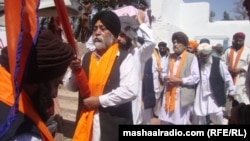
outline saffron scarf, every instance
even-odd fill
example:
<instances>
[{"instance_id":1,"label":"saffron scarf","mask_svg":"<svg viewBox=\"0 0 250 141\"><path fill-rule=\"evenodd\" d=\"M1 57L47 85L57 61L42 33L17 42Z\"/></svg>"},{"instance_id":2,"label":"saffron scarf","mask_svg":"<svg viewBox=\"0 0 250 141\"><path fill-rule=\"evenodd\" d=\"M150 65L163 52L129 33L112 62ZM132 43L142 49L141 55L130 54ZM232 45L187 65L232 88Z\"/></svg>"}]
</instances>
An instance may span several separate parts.
<instances>
[{"instance_id":1,"label":"saffron scarf","mask_svg":"<svg viewBox=\"0 0 250 141\"><path fill-rule=\"evenodd\" d=\"M54 139L51 134L44 122L41 119L34 108L33 107L31 100L28 96L24 91L22 91L19 96L19 108L18 106L19 111L30 118L36 125L39 130L41 136L43 141L53 141ZM11 82L11 76L4 68L0 66L0 80L1 78L0 85L0 91L3 92L0 96L0 101L4 101L4 103L10 106L12 106L14 103L13 86Z\"/></svg>"},{"instance_id":2,"label":"saffron scarf","mask_svg":"<svg viewBox=\"0 0 250 141\"><path fill-rule=\"evenodd\" d=\"M241 47L241 48L238 52L234 63L234 53L235 49L234 48L230 48L229 64L229 67L232 69L236 69L239 61L240 59L240 57L244 49L244 47ZM233 79L234 85L236 81L236 76L238 75L231 74L231 75Z\"/></svg>"},{"instance_id":3,"label":"saffron scarf","mask_svg":"<svg viewBox=\"0 0 250 141\"><path fill-rule=\"evenodd\" d=\"M161 62L159 54L155 48L153 53L155 57L157 63L157 67L159 71L162 67L161 66ZM160 77L159 78L158 76L158 81L159 85L163 85L162 84L160 80ZM158 71L159 77L160 75L160 71L159 73Z\"/></svg>"},{"instance_id":4,"label":"saffron scarf","mask_svg":"<svg viewBox=\"0 0 250 141\"><path fill-rule=\"evenodd\" d=\"M157 50L153 50L155 51L153 53L156 59L158 69L162 68L161 67L161 61L159 56L159 52L158 54Z\"/></svg>"},{"instance_id":5,"label":"saffron scarf","mask_svg":"<svg viewBox=\"0 0 250 141\"><path fill-rule=\"evenodd\" d=\"M89 83L90 93L91 91L90 96L99 96L103 94L103 91L106 84L108 78L111 72L112 67L115 61L118 51L118 45L117 43L113 45L112 45L99 60L95 57L94 53L91 54L89 70ZM82 113L79 120L73 137L73 141L91 141L92 135L92 127L95 110L87 110L87 109L83 107L82 112L81 110Z\"/></svg>"},{"instance_id":6,"label":"saffron scarf","mask_svg":"<svg viewBox=\"0 0 250 141\"><path fill-rule=\"evenodd\" d=\"M167 85L166 95L165 100L165 108L167 112L171 112L174 111L175 107L176 95L177 85ZM187 54L186 49L182 54L181 56L180 63L177 70L176 74L173 74L174 64L176 61L177 56L175 55L171 55L169 67L169 71L170 75L171 76L175 75L176 77L180 78L180 74L184 63L186 59Z\"/></svg>"}]
</instances>

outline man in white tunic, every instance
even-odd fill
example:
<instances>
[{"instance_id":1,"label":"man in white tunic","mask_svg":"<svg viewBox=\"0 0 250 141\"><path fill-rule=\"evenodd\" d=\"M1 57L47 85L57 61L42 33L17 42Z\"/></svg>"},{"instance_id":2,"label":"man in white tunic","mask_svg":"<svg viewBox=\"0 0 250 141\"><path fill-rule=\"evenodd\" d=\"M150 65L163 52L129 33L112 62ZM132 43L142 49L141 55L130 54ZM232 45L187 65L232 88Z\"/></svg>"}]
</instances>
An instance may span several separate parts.
<instances>
[{"instance_id":1,"label":"man in white tunic","mask_svg":"<svg viewBox=\"0 0 250 141\"><path fill-rule=\"evenodd\" d=\"M196 91L196 95L194 105L194 111L193 124L197 124L202 125L207 124L206 121L206 116L209 116L212 123L217 124L225 124L223 121L223 111L222 107L225 105L226 101L226 97L230 100L232 100L233 96L235 93L235 86L234 86L232 78L228 70L226 65L220 58L212 56L212 46L206 43L203 43L198 46L197 50L197 54L200 65L200 69L201 79L198 84Z\"/></svg>"},{"instance_id":2,"label":"man in white tunic","mask_svg":"<svg viewBox=\"0 0 250 141\"><path fill-rule=\"evenodd\" d=\"M136 18L137 16L137 22L135 22L134 17L135 16L126 16L128 17L118 16L120 17L121 25L121 32L118 37L118 39L119 47L124 49L128 51L134 57L135 61L135 65L134 66L137 71L137 75L139 76L139 79L134 79L137 83L136 82L138 89L139 87L138 95L135 100L132 101L132 105L133 119L134 124L142 124L143 120L142 114L143 110L142 97L142 83L144 67L147 60L152 56L155 46L155 42L153 32L146 24L144 21L145 15L144 11L138 10L137 13ZM114 12L119 13L119 9ZM117 14L120 15L129 15L124 13L125 14Z\"/></svg>"},{"instance_id":3,"label":"man in white tunic","mask_svg":"<svg viewBox=\"0 0 250 141\"><path fill-rule=\"evenodd\" d=\"M246 104L249 104L249 96L247 95L245 83L246 79L246 73L248 66L250 62L250 48L244 45L245 38L245 34L241 32L238 32L233 35L233 39L232 46L225 51L224 56L225 62L228 67L229 71L230 72L233 79L234 83L236 87L236 92L234 97L237 101L241 103L242 102Z\"/></svg>"},{"instance_id":4,"label":"man in white tunic","mask_svg":"<svg viewBox=\"0 0 250 141\"><path fill-rule=\"evenodd\" d=\"M159 114L159 119L161 120L161 124L165 124L184 125L189 123L190 112L194 101L196 84L198 83L200 79L198 62L197 57L193 54L186 51L188 43L188 38L186 34L182 32L175 32L172 36L172 40L174 53L169 56L168 62L167 66L163 68L162 75L167 84L163 98L163 102Z\"/></svg>"}]
</instances>

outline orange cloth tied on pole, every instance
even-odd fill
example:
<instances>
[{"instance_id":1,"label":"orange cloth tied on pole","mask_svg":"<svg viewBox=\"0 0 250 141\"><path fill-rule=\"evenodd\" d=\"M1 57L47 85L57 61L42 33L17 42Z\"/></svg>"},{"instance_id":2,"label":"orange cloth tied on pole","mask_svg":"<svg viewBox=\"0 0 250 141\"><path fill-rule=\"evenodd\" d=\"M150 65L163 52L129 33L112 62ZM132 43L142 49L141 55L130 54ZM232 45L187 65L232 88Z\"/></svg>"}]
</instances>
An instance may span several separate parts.
<instances>
[{"instance_id":1,"label":"orange cloth tied on pole","mask_svg":"<svg viewBox=\"0 0 250 141\"><path fill-rule=\"evenodd\" d=\"M110 47L100 59L97 59L93 52L91 55L89 70L89 83L90 92L91 92L90 96L99 96L103 94L103 91L109 76L111 72L112 67L116 59L116 58L118 51L118 44L116 43ZM73 141L91 141L92 135L92 129L93 121L95 110L87 110L84 106L82 110L81 108L81 114L73 137Z\"/></svg>"},{"instance_id":2,"label":"orange cloth tied on pole","mask_svg":"<svg viewBox=\"0 0 250 141\"><path fill-rule=\"evenodd\" d=\"M165 109L167 112L171 112L174 111L176 102L176 94L177 86L176 84L172 85L167 84L167 87L165 101ZM184 63L186 59L187 53L188 52L184 51L181 56L180 62L177 70L176 74L173 74L174 65L176 61L177 56L175 55L171 55L169 68L170 76L176 75L175 76L179 78L180 78L180 74Z\"/></svg>"},{"instance_id":3,"label":"orange cloth tied on pole","mask_svg":"<svg viewBox=\"0 0 250 141\"><path fill-rule=\"evenodd\" d=\"M235 61L234 60L234 49L232 48L230 48L229 65L229 67L232 69L236 69L239 61L240 59L240 57L243 51L244 47L240 47L242 48L238 51ZM233 79L234 85L236 81L236 76L238 75L232 74L231 75Z\"/></svg>"},{"instance_id":4,"label":"orange cloth tied on pole","mask_svg":"<svg viewBox=\"0 0 250 141\"><path fill-rule=\"evenodd\" d=\"M90 91L88 83L88 80L86 74L83 69L82 67L79 69L75 72L74 71L74 75L76 79L78 86L80 94L83 98L88 97L90 95Z\"/></svg>"}]
</instances>

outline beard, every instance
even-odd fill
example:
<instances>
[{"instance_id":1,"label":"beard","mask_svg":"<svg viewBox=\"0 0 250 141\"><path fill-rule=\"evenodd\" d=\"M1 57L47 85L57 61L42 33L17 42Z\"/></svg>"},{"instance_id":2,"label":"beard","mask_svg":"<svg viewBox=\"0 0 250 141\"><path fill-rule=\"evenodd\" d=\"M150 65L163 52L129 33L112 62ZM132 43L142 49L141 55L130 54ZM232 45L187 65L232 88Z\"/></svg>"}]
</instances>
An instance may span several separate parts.
<instances>
[{"instance_id":1,"label":"beard","mask_svg":"<svg viewBox=\"0 0 250 141\"><path fill-rule=\"evenodd\" d=\"M167 55L166 50L164 51L159 50L160 55L162 56Z\"/></svg>"},{"instance_id":2,"label":"beard","mask_svg":"<svg viewBox=\"0 0 250 141\"><path fill-rule=\"evenodd\" d=\"M132 40L130 39L126 39L126 43L122 42L119 42L118 40L119 48L126 50L127 52L132 45Z\"/></svg>"},{"instance_id":3,"label":"beard","mask_svg":"<svg viewBox=\"0 0 250 141\"><path fill-rule=\"evenodd\" d=\"M104 37L102 36L94 36L93 41L94 44L98 51L99 50L106 49L112 45L114 41L113 36Z\"/></svg>"},{"instance_id":4,"label":"beard","mask_svg":"<svg viewBox=\"0 0 250 141\"><path fill-rule=\"evenodd\" d=\"M233 47L237 50L241 48L243 45L241 44L233 43Z\"/></svg>"},{"instance_id":5,"label":"beard","mask_svg":"<svg viewBox=\"0 0 250 141\"><path fill-rule=\"evenodd\" d=\"M53 105L53 97L51 95L51 87L46 83L42 83L44 84L40 84L40 85L36 91L31 98L32 101L34 105L35 110L36 110L43 121L46 122L49 118L51 115L49 111L49 110Z\"/></svg>"}]
</instances>

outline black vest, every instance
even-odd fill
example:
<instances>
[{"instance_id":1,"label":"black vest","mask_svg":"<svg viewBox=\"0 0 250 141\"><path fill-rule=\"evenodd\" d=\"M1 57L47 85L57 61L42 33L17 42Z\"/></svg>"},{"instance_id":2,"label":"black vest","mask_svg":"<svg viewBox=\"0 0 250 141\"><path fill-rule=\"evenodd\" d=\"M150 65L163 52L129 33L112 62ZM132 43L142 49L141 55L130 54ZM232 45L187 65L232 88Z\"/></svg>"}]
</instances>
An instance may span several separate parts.
<instances>
[{"instance_id":1,"label":"black vest","mask_svg":"<svg viewBox=\"0 0 250 141\"><path fill-rule=\"evenodd\" d=\"M216 57L212 57L213 61L211 68L210 76L209 79L212 91L214 95L216 104L219 106L224 106L226 102L225 85L224 79L222 77L220 73L220 58Z\"/></svg>"},{"instance_id":2,"label":"black vest","mask_svg":"<svg viewBox=\"0 0 250 141\"><path fill-rule=\"evenodd\" d=\"M16 115L15 119L9 128L9 129L6 134L2 137L0 139L2 141L7 141L16 136L25 133L29 133L40 138L41 138L40 133L34 122L29 118L20 112L19 111ZM0 125L1 125L7 121L7 118L10 111L10 107L7 105L1 102L0 103L0 109L1 113L0 120Z\"/></svg>"},{"instance_id":3,"label":"black vest","mask_svg":"<svg viewBox=\"0 0 250 141\"><path fill-rule=\"evenodd\" d=\"M151 108L153 108L155 105L156 100L155 96L154 85L153 77L152 66L153 59L151 58L153 57L149 58L145 64L143 77L142 86L142 97L144 105L144 109Z\"/></svg>"},{"instance_id":4,"label":"black vest","mask_svg":"<svg viewBox=\"0 0 250 141\"><path fill-rule=\"evenodd\" d=\"M128 103L121 104L121 105L103 108L104 107L99 107L100 126L101 128L101 141L117 141L119 133L118 134L119 129L119 125L126 124L133 124L132 111L132 102L126 102ZM108 78L106 86L105 85L103 94L105 94L109 92L118 87L119 87L120 73L120 66L123 61L126 57L128 53L126 50L119 49L120 53L120 54L116 59L112 67L110 75ZM89 75L89 68L91 52L89 52L85 54L82 63L83 61L82 66L88 78Z\"/></svg>"}]
</instances>

